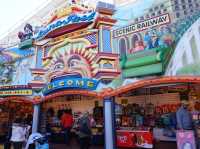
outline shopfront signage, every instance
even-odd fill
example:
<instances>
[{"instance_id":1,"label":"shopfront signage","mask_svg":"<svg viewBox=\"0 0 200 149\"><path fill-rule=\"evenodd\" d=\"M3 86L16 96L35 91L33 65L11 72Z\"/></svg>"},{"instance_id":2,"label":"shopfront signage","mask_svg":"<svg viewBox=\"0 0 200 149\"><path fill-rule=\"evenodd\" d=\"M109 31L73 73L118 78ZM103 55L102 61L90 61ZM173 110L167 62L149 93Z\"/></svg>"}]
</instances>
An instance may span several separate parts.
<instances>
[{"instance_id":1,"label":"shopfront signage","mask_svg":"<svg viewBox=\"0 0 200 149\"><path fill-rule=\"evenodd\" d=\"M20 89L18 90L10 90L0 91L0 96L20 96L18 95L23 96L31 96L32 94L32 90L30 89Z\"/></svg>"},{"instance_id":2,"label":"shopfront signage","mask_svg":"<svg viewBox=\"0 0 200 149\"><path fill-rule=\"evenodd\" d=\"M141 22L135 24L131 24L127 26L114 30L113 33L114 38L115 38L126 35L128 34L137 32L149 29L150 28L166 24L170 23L170 18L169 14L166 14L159 16L145 20Z\"/></svg>"},{"instance_id":3,"label":"shopfront signage","mask_svg":"<svg viewBox=\"0 0 200 149\"><path fill-rule=\"evenodd\" d=\"M0 92L2 90L15 89L31 89L31 86L27 85L15 85L11 86L0 86Z\"/></svg>"},{"instance_id":4,"label":"shopfront signage","mask_svg":"<svg viewBox=\"0 0 200 149\"><path fill-rule=\"evenodd\" d=\"M33 93L31 86L25 85L16 85L12 86L1 86L0 89L0 96L31 96Z\"/></svg>"},{"instance_id":5,"label":"shopfront signage","mask_svg":"<svg viewBox=\"0 0 200 149\"><path fill-rule=\"evenodd\" d=\"M44 28L43 28L38 32L34 38L37 39L39 39L46 36L48 33L54 30L65 26L71 24L79 23L84 22L89 22L93 21L96 15L96 12L92 11L92 12L81 14L72 14L68 16L67 17L56 21L50 24Z\"/></svg>"},{"instance_id":6,"label":"shopfront signage","mask_svg":"<svg viewBox=\"0 0 200 149\"><path fill-rule=\"evenodd\" d=\"M48 84L47 85L43 90L43 94L46 95L55 91L67 89L74 89L91 90L95 90L98 84L98 81L94 79L84 78L63 78L59 80L56 80Z\"/></svg>"}]
</instances>

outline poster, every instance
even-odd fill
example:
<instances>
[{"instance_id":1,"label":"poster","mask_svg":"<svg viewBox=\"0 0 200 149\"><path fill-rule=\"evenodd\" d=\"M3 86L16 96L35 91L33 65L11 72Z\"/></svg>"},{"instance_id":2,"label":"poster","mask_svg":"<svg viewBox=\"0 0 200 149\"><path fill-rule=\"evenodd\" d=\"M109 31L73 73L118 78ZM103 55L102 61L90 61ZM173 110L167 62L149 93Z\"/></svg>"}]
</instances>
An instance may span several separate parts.
<instances>
[{"instance_id":1,"label":"poster","mask_svg":"<svg viewBox=\"0 0 200 149\"><path fill-rule=\"evenodd\" d=\"M178 149L196 149L195 141L194 132L192 131L178 131L177 134L177 145Z\"/></svg>"}]
</instances>

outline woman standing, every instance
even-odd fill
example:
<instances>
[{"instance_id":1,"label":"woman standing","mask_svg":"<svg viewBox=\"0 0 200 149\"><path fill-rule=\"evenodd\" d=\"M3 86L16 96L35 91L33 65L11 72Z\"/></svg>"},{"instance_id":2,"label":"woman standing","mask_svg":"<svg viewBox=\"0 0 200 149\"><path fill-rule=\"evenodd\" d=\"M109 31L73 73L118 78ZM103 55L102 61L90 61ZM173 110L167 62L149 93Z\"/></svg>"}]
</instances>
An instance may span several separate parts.
<instances>
[{"instance_id":1,"label":"woman standing","mask_svg":"<svg viewBox=\"0 0 200 149\"><path fill-rule=\"evenodd\" d=\"M23 147L23 143L24 143L26 138L25 137L27 131L25 126L22 122L22 119L21 118L17 118L13 124L12 125L12 133L10 141L12 142L14 149L22 149Z\"/></svg>"}]
</instances>

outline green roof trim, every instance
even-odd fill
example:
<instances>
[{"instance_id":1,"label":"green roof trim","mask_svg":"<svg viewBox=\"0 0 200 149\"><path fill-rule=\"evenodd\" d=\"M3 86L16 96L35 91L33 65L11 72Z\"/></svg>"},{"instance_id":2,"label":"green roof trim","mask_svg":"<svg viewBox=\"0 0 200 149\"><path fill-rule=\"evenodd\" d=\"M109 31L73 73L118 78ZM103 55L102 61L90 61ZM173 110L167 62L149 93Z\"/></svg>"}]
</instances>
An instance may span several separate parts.
<instances>
[{"instance_id":1,"label":"green roof trim","mask_svg":"<svg viewBox=\"0 0 200 149\"><path fill-rule=\"evenodd\" d=\"M32 47L33 43L33 39L30 39L26 40L22 42L19 43L18 46L19 49L26 49Z\"/></svg>"},{"instance_id":2,"label":"green roof trim","mask_svg":"<svg viewBox=\"0 0 200 149\"><path fill-rule=\"evenodd\" d=\"M123 70L123 77L127 78L132 77L138 77L148 75L155 74L159 74L163 73L163 67L162 63L158 63L156 64L148 65L140 67L130 68L132 69L127 69Z\"/></svg>"}]
</instances>

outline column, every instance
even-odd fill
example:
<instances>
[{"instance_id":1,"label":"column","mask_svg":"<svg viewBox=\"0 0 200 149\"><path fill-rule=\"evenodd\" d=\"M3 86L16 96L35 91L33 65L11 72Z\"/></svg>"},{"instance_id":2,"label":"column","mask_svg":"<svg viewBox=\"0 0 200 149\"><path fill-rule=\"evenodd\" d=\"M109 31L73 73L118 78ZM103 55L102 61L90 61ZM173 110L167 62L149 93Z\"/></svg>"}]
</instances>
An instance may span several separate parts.
<instances>
[{"instance_id":1,"label":"column","mask_svg":"<svg viewBox=\"0 0 200 149\"><path fill-rule=\"evenodd\" d=\"M112 97L106 97L108 98L104 98L104 131L105 135L104 137L105 141L104 144L105 142L104 148L107 149L116 149L116 141L115 137L116 139L115 131L116 133L115 126L115 120L114 103L114 98Z\"/></svg>"},{"instance_id":2,"label":"column","mask_svg":"<svg viewBox=\"0 0 200 149\"><path fill-rule=\"evenodd\" d=\"M40 105L39 104L35 104L34 107L33 119L32 128L32 133L34 133L38 131L39 115L40 113Z\"/></svg>"}]
</instances>

